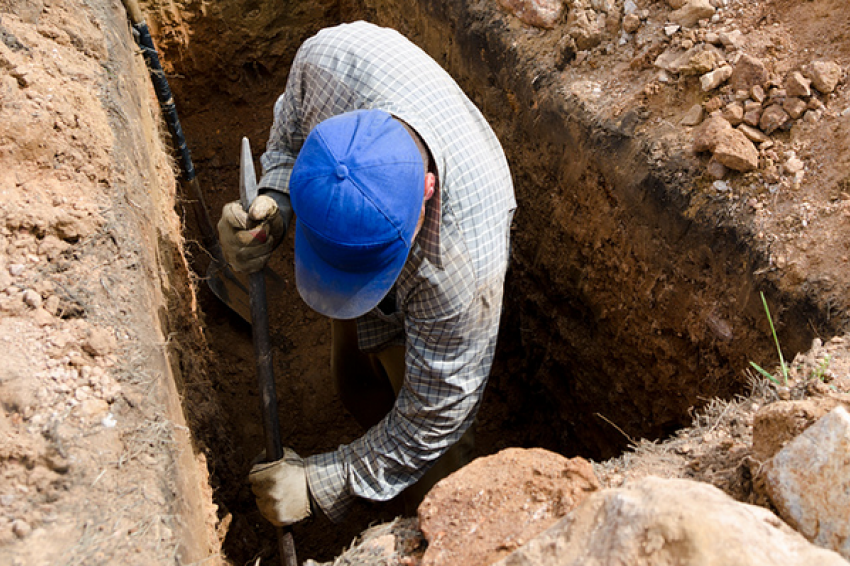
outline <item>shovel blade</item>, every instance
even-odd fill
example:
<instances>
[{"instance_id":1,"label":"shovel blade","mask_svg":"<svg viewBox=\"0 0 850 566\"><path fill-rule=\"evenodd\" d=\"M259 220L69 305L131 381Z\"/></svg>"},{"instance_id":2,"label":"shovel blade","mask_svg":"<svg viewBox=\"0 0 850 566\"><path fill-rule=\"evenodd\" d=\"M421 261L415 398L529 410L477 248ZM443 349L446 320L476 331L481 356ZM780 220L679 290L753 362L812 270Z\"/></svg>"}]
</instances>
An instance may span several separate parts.
<instances>
[{"instance_id":1,"label":"shovel blade","mask_svg":"<svg viewBox=\"0 0 850 566\"><path fill-rule=\"evenodd\" d=\"M207 270L206 277L207 285L218 298L242 319L251 324L252 320L250 303L249 282L249 274L235 272L225 263L213 260ZM267 266L263 269L269 297L280 296L283 292L285 284L281 276Z\"/></svg>"}]
</instances>

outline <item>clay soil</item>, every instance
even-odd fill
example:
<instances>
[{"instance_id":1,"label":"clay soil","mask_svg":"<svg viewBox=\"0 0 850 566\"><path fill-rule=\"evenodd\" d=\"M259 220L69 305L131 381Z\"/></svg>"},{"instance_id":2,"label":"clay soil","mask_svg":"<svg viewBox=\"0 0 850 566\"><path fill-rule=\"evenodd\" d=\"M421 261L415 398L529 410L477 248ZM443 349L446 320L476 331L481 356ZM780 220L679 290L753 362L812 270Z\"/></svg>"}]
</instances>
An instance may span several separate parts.
<instances>
[{"instance_id":1,"label":"clay soil","mask_svg":"<svg viewBox=\"0 0 850 566\"><path fill-rule=\"evenodd\" d=\"M756 495L750 471L753 414L759 407L781 398L827 397L846 392L850 344L842 338L847 315L850 214L849 92L846 81L823 100L822 118L772 135L777 162L792 149L805 164L805 180L795 189L787 179L765 180L764 171L729 175L721 191L705 173L708 157L690 152L693 130L679 123L691 105L709 100L693 76L661 80L652 63L661 50L687 39L681 35L660 41L669 8L664 2L637 2L647 15L636 40L576 53L564 49L565 22L548 31L528 26L493 2L443 3L401 9L390 2L225 3L215 6L152 0L143 4L164 61L211 215L237 196L238 140L247 135L258 158L265 144L274 104L297 46L323 26L363 18L400 29L448 68L495 126L512 164L519 203L501 347L480 418L478 453L485 456L507 447L538 447L591 459L604 486L649 473L711 482L740 500L768 504ZM0 383L0 562L14 564L213 563L242 564L276 559L274 533L256 511L245 475L263 445L250 327L220 303L203 282L208 261L186 193L179 189L155 102L120 3L0 1L0 341L4 346ZM363 433L334 396L328 369L329 323L302 305L292 282L292 240L286 241L271 264L281 279L269 306L283 440L303 455L333 449ZM741 29L749 39L747 50L781 75L817 58L850 65L850 16L841 0L730 2L714 26ZM343 526L319 518L293 530L301 559L331 560L368 526L403 513L399 504L361 504ZM788 389L753 377L749 359L772 369L778 360L758 292L768 295L786 359L800 351ZM637 167L615 167L625 154Z\"/></svg>"}]
</instances>

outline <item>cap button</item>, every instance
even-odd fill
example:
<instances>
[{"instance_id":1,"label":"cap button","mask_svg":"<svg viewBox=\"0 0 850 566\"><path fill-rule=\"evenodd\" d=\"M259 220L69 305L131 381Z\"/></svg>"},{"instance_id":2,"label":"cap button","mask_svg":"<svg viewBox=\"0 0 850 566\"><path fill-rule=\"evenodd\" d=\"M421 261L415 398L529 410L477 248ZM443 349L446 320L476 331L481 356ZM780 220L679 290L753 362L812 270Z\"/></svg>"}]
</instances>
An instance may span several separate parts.
<instances>
[{"instance_id":1,"label":"cap button","mask_svg":"<svg viewBox=\"0 0 850 566\"><path fill-rule=\"evenodd\" d=\"M344 165L341 164L336 167L335 172L336 176L339 180L343 180L347 178L349 173L348 168Z\"/></svg>"}]
</instances>

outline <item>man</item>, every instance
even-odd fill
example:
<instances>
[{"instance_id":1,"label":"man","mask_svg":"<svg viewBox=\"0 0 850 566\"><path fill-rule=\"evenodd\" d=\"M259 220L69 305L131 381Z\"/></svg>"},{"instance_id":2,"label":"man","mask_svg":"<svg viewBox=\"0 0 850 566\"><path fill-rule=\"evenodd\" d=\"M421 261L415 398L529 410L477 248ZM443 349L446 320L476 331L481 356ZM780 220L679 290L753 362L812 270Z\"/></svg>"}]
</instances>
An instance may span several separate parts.
<instances>
[{"instance_id":1,"label":"man","mask_svg":"<svg viewBox=\"0 0 850 566\"><path fill-rule=\"evenodd\" d=\"M308 517L314 502L332 521L340 521L355 497L381 501L391 499L416 482L440 459L449 460L477 413L493 359L507 265L509 232L515 201L510 173L501 146L482 115L445 71L425 53L396 32L361 21L324 30L304 43L295 57L285 92L275 104L274 122L264 156L260 194L246 216L237 202L225 206L219 228L222 247L234 268L250 272L260 270L285 233L294 212L296 285L307 305L332 319L332 370L343 404L368 431L361 438L332 452L301 458L289 449L281 461L256 465L249 476L261 511L275 525L288 525ZM436 473L443 475L466 462L456 462Z\"/></svg>"}]
</instances>

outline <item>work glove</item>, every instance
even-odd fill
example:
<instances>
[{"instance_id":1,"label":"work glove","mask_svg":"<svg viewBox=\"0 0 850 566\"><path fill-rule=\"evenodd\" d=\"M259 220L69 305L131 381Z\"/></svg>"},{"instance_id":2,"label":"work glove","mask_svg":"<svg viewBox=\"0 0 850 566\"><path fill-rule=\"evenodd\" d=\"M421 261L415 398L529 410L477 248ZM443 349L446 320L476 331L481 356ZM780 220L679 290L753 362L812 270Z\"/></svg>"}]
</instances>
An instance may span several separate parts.
<instances>
[{"instance_id":1,"label":"work glove","mask_svg":"<svg viewBox=\"0 0 850 566\"><path fill-rule=\"evenodd\" d=\"M288 526L311 516L311 508L305 468L302 458L291 449L285 448L283 458L277 461L255 464L248 475L258 508L266 519L276 526Z\"/></svg>"},{"instance_id":2,"label":"work glove","mask_svg":"<svg viewBox=\"0 0 850 566\"><path fill-rule=\"evenodd\" d=\"M246 214L238 201L228 203L223 207L221 219L218 224L219 240L226 260L234 270L249 273L261 271L268 261L272 252L281 242L286 230L285 222L274 199L266 195L258 195Z\"/></svg>"}]
</instances>

